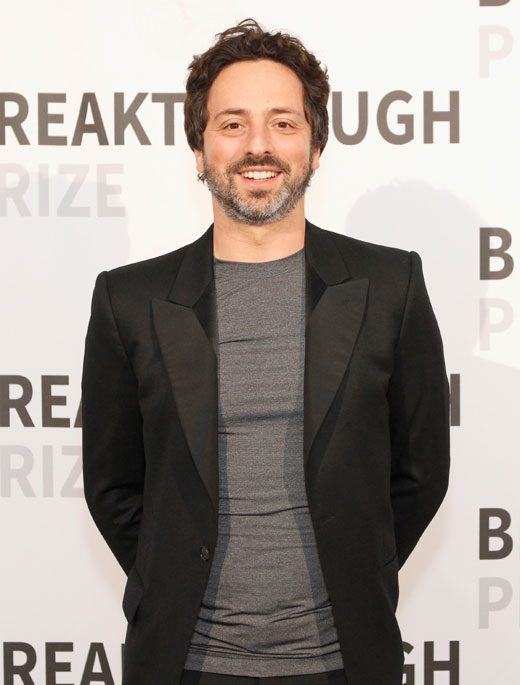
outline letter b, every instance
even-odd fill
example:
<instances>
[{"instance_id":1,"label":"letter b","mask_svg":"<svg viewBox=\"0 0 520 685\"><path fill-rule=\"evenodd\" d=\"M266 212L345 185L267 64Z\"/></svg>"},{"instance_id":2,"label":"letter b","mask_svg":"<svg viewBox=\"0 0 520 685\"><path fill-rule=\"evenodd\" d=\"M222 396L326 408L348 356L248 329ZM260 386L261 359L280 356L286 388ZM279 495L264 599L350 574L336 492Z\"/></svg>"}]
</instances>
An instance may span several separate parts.
<instances>
[{"instance_id":1,"label":"letter b","mask_svg":"<svg viewBox=\"0 0 520 685\"><path fill-rule=\"evenodd\" d=\"M513 257L506 251L511 247L512 241L511 233L507 229L496 227L480 227L480 279L485 280L504 279L511 275L514 267L514 262ZM492 256L501 259L503 263L501 269L490 270ZM499 246L492 248L490 244L492 236L499 238L501 242Z\"/></svg>"},{"instance_id":2,"label":"letter b","mask_svg":"<svg viewBox=\"0 0 520 685\"><path fill-rule=\"evenodd\" d=\"M480 544L479 557L481 560L488 559L502 559L508 556L511 552L513 548L513 538L506 532L511 524L511 516L507 510L499 508L484 508L480 510L480 521L479 532ZM490 542L492 538L499 538L503 543L499 549L490 549ZM500 522L499 526L495 528L491 528L490 524L491 518L498 518Z\"/></svg>"}]
</instances>

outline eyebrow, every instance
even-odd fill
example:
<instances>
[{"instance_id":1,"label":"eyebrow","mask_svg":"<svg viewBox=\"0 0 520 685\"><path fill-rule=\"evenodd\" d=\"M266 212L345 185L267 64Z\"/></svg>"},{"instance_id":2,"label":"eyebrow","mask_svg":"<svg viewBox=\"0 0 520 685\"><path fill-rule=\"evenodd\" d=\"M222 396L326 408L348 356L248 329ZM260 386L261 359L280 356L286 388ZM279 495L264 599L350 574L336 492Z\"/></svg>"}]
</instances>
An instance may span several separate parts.
<instances>
[{"instance_id":1,"label":"eyebrow","mask_svg":"<svg viewBox=\"0 0 520 685\"><path fill-rule=\"evenodd\" d=\"M247 115L251 114L251 110L243 108L228 108L219 112L215 115L215 119L218 119L226 115L231 115L240 116ZM301 112L292 108L288 107L274 107L264 111L268 114L292 114L301 117Z\"/></svg>"}]
</instances>

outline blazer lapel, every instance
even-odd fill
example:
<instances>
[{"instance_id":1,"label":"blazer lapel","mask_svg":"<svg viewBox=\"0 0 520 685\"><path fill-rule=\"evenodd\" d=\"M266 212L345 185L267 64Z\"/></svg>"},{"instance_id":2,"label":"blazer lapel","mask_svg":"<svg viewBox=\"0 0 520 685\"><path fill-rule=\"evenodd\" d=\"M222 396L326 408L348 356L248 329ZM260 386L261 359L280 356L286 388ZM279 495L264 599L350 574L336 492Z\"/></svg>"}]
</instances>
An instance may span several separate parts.
<instances>
[{"instance_id":1,"label":"blazer lapel","mask_svg":"<svg viewBox=\"0 0 520 685\"><path fill-rule=\"evenodd\" d=\"M169 377L186 440L197 469L217 514L219 495L218 453L218 392L216 324L216 296L213 269L213 224L199 239L187 246L175 280L166 300L154 298L152 302L154 324L165 366ZM364 312L369 279L353 280L334 240L334 233L320 229L306 220L305 241L306 294L306 326L304 386L304 462L306 466L313 443L345 373L358 335Z\"/></svg>"},{"instance_id":2,"label":"blazer lapel","mask_svg":"<svg viewBox=\"0 0 520 685\"><path fill-rule=\"evenodd\" d=\"M154 298L152 302L153 319L162 355L172 388L180 420L190 452L216 512L218 508L219 488L217 447L218 443L218 397L216 339L216 301L213 271L213 224L198 240L188 246L171 289L166 300Z\"/></svg>"},{"instance_id":3,"label":"blazer lapel","mask_svg":"<svg viewBox=\"0 0 520 685\"><path fill-rule=\"evenodd\" d=\"M313 443L347 369L358 335L364 313L368 286L368 278L352 280L349 270L334 241L334 234L306 222L306 310L307 314L304 386L304 462L307 466Z\"/></svg>"}]
</instances>

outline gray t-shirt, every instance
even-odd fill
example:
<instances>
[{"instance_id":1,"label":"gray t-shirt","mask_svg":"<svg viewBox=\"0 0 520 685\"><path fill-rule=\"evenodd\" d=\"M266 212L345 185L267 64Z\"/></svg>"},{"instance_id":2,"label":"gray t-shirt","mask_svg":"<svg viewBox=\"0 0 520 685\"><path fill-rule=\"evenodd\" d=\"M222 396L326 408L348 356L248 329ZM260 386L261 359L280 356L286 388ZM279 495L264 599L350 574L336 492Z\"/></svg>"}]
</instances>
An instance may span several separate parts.
<instances>
[{"instance_id":1,"label":"gray t-shirt","mask_svg":"<svg viewBox=\"0 0 520 685\"><path fill-rule=\"evenodd\" d=\"M290 256L266 262L235 262L213 258L217 301L218 381L219 529L213 563L185 664L186 669L254 677L305 674L344 668L338 639L318 557L305 489L303 459L303 392L305 341L305 254L303 248Z\"/></svg>"}]
</instances>

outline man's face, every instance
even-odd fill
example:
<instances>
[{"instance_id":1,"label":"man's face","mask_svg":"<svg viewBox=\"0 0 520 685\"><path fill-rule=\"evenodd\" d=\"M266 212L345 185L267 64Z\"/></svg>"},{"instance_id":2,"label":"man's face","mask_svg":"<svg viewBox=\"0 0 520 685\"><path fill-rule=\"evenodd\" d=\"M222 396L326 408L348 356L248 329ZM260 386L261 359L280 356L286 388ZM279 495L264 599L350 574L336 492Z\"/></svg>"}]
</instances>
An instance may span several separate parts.
<instances>
[{"instance_id":1,"label":"man's face","mask_svg":"<svg viewBox=\"0 0 520 685\"><path fill-rule=\"evenodd\" d=\"M204 151L195 151L198 172L204 173L210 190L225 214L238 221L253 225L260 225L276 221L288 215L301 201L314 171L319 165L319 148L311 150L311 128L305 117L303 103L303 87L295 73L284 65L268 60L238 62L224 68L213 82L208 98L208 120L204 135Z\"/></svg>"}]
</instances>

